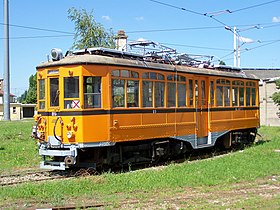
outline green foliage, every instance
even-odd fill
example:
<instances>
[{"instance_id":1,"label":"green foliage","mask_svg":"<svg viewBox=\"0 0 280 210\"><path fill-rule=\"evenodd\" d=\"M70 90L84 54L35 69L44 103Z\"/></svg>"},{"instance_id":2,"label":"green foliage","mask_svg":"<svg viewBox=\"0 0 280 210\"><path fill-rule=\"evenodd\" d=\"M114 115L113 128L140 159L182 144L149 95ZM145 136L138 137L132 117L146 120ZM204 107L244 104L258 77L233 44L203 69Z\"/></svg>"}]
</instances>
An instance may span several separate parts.
<instances>
[{"instance_id":1,"label":"green foliage","mask_svg":"<svg viewBox=\"0 0 280 210\"><path fill-rule=\"evenodd\" d=\"M280 92L275 92L274 94L273 92L272 99L276 105L277 104L279 107L280 105ZM276 80L276 88L279 89L280 89L280 79Z\"/></svg>"},{"instance_id":2,"label":"green foliage","mask_svg":"<svg viewBox=\"0 0 280 210\"><path fill-rule=\"evenodd\" d=\"M29 86L28 90L23 93L18 99L19 102L27 104L35 104L37 101L37 79L36 81L37 77L36 74L29 76Z\"/></svg>"},{"instance_id":3,"label":"green foliage","mask_svg":"<svg viewBox=\"0 0 280 210\"><path fill-rule=\"evenodd\" d=\"M221 60L219 63L219 65L226 65L226 63L225 62Z\"/></svg>"},{"instance_id":4,"label":"green foliage","mask_svg":"<svg viewBox=\"0 0 280 210\"><path fill-rule=\"evenodd\" d=\"M111 29L107 32L102 25L94 20L93 12L92 10L89 14L85 9L80 10L76 10L78 9L72 7L68 11L68 17L75 25L75 31L74 42L72 48L77 49L81 49L93 47L100 47L115 48L115 45L113 33Z\"/></svg>"}]
</instances>

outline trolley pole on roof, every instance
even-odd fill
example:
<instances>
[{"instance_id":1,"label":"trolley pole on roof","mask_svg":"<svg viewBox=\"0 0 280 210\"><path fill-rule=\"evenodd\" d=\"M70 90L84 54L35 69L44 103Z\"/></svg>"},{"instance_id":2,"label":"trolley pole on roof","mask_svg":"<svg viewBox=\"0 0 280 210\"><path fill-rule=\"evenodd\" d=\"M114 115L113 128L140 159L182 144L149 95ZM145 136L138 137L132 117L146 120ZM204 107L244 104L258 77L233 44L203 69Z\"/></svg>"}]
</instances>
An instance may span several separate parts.
<instances>
[{"instance_id":1,"label":"trolley pole on roof","mask_svg":"<svg viewBox=\"0 0 280 210\"><path fill-rule=\"evenodd\" d=\"M10 121L10 75L9 56L9 0L4 0L4 76L3 80L4 90L4 114L4 120Z\"/></svg>"}]
</instances>

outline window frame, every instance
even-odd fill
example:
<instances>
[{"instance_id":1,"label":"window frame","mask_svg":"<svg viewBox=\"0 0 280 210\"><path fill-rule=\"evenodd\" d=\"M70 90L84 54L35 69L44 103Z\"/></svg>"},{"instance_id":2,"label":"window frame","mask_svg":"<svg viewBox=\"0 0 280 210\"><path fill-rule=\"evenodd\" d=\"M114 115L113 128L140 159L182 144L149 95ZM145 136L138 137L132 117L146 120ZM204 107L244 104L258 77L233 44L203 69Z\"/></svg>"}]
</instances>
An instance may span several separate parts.
<instances>
[{"instance_id":1,"label":"window frame","mask_svg":"<svg viewBox=\"0 0 280 210\"><path fill-rule=\"evenodd\" d=\"M72 76L68 77L63 77L63 109L69 110L70 109L79 109L81 108L80 91L80 77L78 76ZM70 81L70 84L74 84L76 86L73 86L75 90L75 95L68 95L69 93L68 93L65 91L69 91L68 82L66 86L66 80L68 80L69 79L75 79L75 83L72 81ZM73 94L73 92L70 93L70 94Z\"/></svg>"},{"instance_id":2,"label":"window frame","mask_svg":"<svg viewBox=\"0 0 280 210\"><path fill-rule=\"evenodd\" d=\"M111 108L139 108L140 106L140 81L139 72L135 71L136 70L124 69L115 69L111 71ZM121 106L116 106L115 103L117 99L114 97L117 96L114 92L115 88L114 81L118 80L121 84L123 80L123 84L124 82L123 90L120 96L121 96L120 101L121 99ZM134 94L137 94L134 98L134 102L131 102L129 98L130 92L129 94L129 89L133 88L129 87L128 84L130 82L134 82L138 85L134 86Z\"/></svg>"},{"instance_id":3,"label":"window frame","mask_svg":"<svg viewBox=\"0 0 280 210\"><path fill-rule=\"evenodd\" d=\"M101 108L102 106L102 76L97 76L91 75L93 76L83 76L83 92L84 108L87 109L92 109ZM90 79L91 77L91 81L87 81L87 79ZM91 91L88 90L88 88L90 89L91 87ZM97 103L94 102L97 101Z\"/></svg>"}]
</instances>

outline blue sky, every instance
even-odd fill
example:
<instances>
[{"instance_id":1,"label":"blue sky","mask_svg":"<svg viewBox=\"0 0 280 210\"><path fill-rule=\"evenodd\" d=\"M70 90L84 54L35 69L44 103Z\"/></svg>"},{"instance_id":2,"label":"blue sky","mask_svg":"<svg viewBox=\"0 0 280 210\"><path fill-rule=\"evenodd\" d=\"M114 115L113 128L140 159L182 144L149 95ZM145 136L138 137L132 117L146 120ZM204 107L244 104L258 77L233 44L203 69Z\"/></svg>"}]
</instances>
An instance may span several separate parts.
<instances>
[{"instance_id":1,"label":"blue sky","mask_svg":"<svg viewBox=\"0 0 280 210\"><path fill-rule=\"evenodd\" d=\"M224 25L235 26L240 30L240 36L253 40L253 43L246 43L241 46L241 67L266 68L280 68L280 0L246 0L238 1L230 0L226 1L204 0L160 0L156 1L150 0L124 0L120 1L114 0L50 0L46 1L30 0L10 0L10 50L11 92L19 96L28 88L28 77L35 72L36 67L40 62L45 61L52 48L60 48L65 52L71 47L73 40L74 25L68 18L68 9L72 7L80 9L92 10L96 21L100 23L107 29L112 28L115 33L120 29L125 30L131 41L141 38L155 41L176 49L180 52L185 52L191 54L202 54L215 56L214 60L223 59L227 65L233 65L233 33L224 29ZM4 59L3 4L3 0L1 0L0 9L0 77L3 77ZM218 11L228 10L232 12L219 14ZM52 32L43 29L55 30L60 32ZM251 28L258 25L259 29Z\"/></svg>"}]
</instances>

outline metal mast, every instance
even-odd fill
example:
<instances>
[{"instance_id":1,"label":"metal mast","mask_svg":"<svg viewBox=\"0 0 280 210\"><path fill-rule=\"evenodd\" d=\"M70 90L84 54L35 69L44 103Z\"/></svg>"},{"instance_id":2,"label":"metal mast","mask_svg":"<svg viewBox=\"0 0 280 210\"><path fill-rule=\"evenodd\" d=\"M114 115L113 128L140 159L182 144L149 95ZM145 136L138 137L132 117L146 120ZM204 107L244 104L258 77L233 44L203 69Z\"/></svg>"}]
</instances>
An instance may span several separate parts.
<instances>
[{"instance_id":1,"label":"metal mast","mask_svg":"<svg viewBox=\"0 0 280 210\"><path fill-rule=\"evenodd\" d=\"M4 76L3 80L4 90L4 120L10 121L10 75L9 56L9 0L4 0Z\"/></svg>"}]
</instances>

